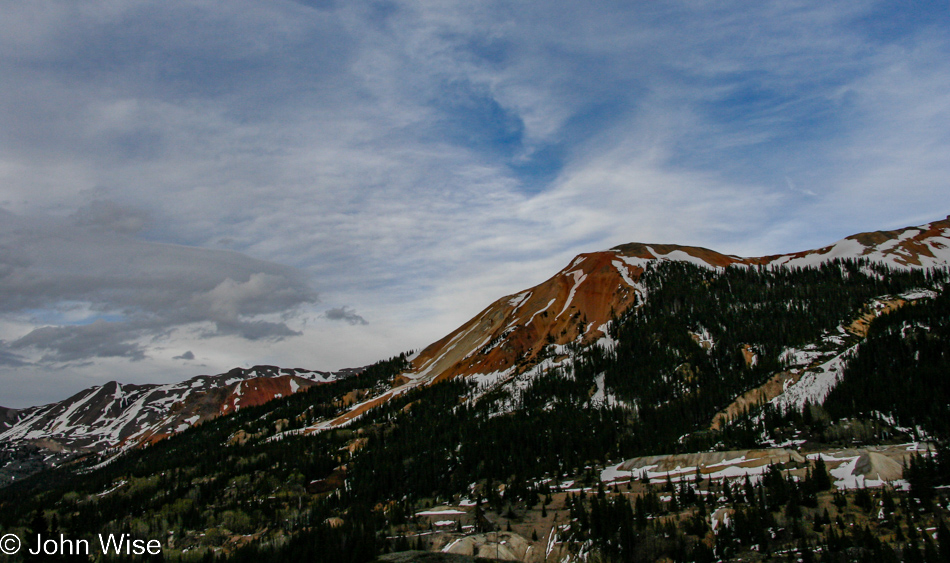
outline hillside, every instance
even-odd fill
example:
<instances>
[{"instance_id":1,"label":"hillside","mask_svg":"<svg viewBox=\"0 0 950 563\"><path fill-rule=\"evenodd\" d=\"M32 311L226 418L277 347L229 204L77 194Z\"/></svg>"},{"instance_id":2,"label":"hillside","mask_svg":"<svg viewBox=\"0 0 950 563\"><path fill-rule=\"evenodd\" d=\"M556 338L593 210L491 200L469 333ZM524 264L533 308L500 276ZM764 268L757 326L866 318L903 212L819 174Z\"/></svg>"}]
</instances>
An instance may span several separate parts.
<instances>
[{"instance_id":1,"label":"hillside","mask_svg":"<svg viewBox=\"0 0 950 563\"><path fill-rule=\"evenodd\" d=\"M112 382L84 390L60 402L23 409L0 409L0 449L8 460L0 466L0 483L26 475L42 467L56 464L80 454L125 448L159 440L192 426L243 408L260 405L275 398L284 397L311 386L356 374L358 369L332 373L270 366L256 366L249 369L237 368L216 376L201 375L179 383L160 385L134 385Z\"/></svg>"},{"instance_id":2,"label":"hillside","mask_svg":"<svg viewBox=\"0 0 950 563\"><path fill-rule=\"evenodd\" d=\"M950 421L950 272L947 267L950 221L896 231L857 235L823 249L783 256L738 258L696 248L633 244L581 256L547 282L497 301L469 322L411 358L396 357L355 374L218 416L142 448L97 453L0 488L0 527L27 535L46 524L86 538L104 531L163 538L165 559L248 561L371 561L383 553L416 550L525 561L628 561L807 560L928 560L950 546L941 526L947 519Z\"/></svg>"},{"instance_id":3,"label":"hillside","mask_svg":"<svg viewBox=\"0 0 950 563\"><path fill-rule=\"evenodd\" d=\"M913 270L947 266L950 262L950 222L949 218L924 225L893 231L878 231L853 235L827 247L790 254L748 258L725 255L705 248L663 244L630 243L604 251L578 255L567 267L537 286L500 298L473 318L443 338L425 348L412 359L413 367L386 393L354 408L339 419L323 423L319 428L335 427L412 388L458 377L469 378L483 386L497 385L538 364L552 348L558 349L572 344L589 345L606 337L611 320L646 301L646 290L640 280L647 268L660 262L679 262L715 270L731 266L751 268L760 266L790 270L818 266L836 260L857 260L899 270Z\"/></svg>"}]
</instances>

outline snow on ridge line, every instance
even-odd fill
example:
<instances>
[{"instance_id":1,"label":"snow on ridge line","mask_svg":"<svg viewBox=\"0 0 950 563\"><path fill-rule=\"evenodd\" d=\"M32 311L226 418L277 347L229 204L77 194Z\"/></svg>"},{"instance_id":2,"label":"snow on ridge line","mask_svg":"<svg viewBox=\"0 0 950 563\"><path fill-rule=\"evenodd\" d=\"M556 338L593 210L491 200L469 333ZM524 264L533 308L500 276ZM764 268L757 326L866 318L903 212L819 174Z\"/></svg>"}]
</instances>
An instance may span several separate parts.
<instances>
[{"instance_id":1,"label":"snow on ridge line","mask_svg":"<svg viewBox=\"0 0 950 563\"><path fill-rule=\"evenodd\" d=\"M656 261L655 257L651 258L647 258L633 257L627 256L620 254L618 256L620 260L630 266L634 267L638 267L646 271L647 266L652 263Z\"/></svg>"},{"instance_id":2,"label":"snow on ridge line","mask_svg":"<svg viewBox=\"0 0 950 563\"><path fill-rule=\"evenodd\" d=\"M803 256L795 257L791 255L786 255L770 262L768 265L772 267L777 266L785 266L790 268L797 267L816 267L836 258L856 258L864 255L868 248L857 240L853 239L843 239L830 246L814 251L808 252Z\"/></svg>"},{"instance_id":3,"label":"snow on ridge line","mask_svg":"<svg viewBox=\"0 0 950 563\"><path fill-rule=\"evenodd\" d=\"M241 396L247 389L243 382L258 378L279 378L285 375L281 372L244 370L244 377L210 376L203 375L179 382L166 384L124 384L117 382L92 387L76 395L77 399L32 408L25 416L0 432L0 440L18 441L50 438L63 443L68 449L81 448L113 448L120 444L138 443L140 439L156 433L179 432L193 425L200 415L183 418L169 411L174 404L187 402L194 392L212 387L221 388L237 383L234 394ZM303 387L298 381L291 381L295 392ZM95 414L91 423L76 422ZM280 393L272 398L277 398L286 394ZM110 389L109 384L114 384L116 389Z\"/></svg>"},{"instance_id":4,"label":"snow on ridge line","mask_svg":"<svg viewBox=\"0 0 950 563\"><path fill-rule=\"evenodd\" d=\"M711 264L703 259L693 255L683 250L674 250L666 254L659 253L651 247L647 247L657 259L671 261L678 261L687 262L699 266L716 270L721 270L722 267Z\"/></svg>"},{"instance_id":5,"label":"snow on ridge line","mask_svg":"<svg viewBox=\"0 0 950 563\"><path fill-rule=\"evenodd\" d=\"M876 251L883 253L885 253L898 246L903 242L919 234L924 231L914 228L909 228L899 235L899 236L889 240L876 246Z\"/></svg>"},{"instance_id":6,"label":"snow on ridge line","mask_svg":"<svg viewBox=\"0 0 950 563\"><path fill-rule=\"evenodd\" d=\"M746 258L728 255L722 255L736 261L733 265L743 267L758 263L770 268L779 267L816 267L836 258L852 259L857 258L866 258L874 262L904 269L937 267L950 265L950 227L938 230L931 223L922 226L903 229L898 235L879 244L866 245L859 240L860 234L847 237L821 248L781 255ZM619 248L615 247L604 252L613 252L628 265L646 269L647 264L657 261L684 261L704 267L718 270L723 268L690 253L691 247L681 247L664 254L652 246L645 244L641 246L649 256L625 256ZM933 230L937 231L927 236L920 236ZM920 252L912 246L923 247Z\"/></svg>"},{"instance_id":7,"label":"snow on ridge line","mask_svg":"<svg viewBox=\"0 0 950 563\"><path fill-rule=\"evenodd\" d=\"M769 265L796 267L816 266L835 258L866 258L875 262L903 269L923 268L945 266L950 262L950 230L946 229L937 234L921 238L915 238L933 227L929 224L921 227L911 227L906 229L896 237L876 245L866 246L855 237L849 237L823 248L805 252L799 256L787 255L775 258ZM911 249L904 245L909 242L926 247L933 256ZM915 259L919 265L912 262Z\"/></svg>"}]
</instances>

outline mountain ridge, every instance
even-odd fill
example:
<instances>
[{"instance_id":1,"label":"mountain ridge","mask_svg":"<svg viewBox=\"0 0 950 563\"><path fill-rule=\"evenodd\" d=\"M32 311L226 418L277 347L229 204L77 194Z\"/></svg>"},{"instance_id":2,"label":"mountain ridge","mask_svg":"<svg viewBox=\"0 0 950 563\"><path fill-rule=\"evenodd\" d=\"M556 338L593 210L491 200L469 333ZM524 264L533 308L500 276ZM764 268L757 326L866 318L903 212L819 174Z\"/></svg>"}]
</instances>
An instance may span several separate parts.
<instances>
[{"instance_id":1,"label":"mountain ridge","mask_svg":"<svg viewBox=\"0 0 950 563\"><path fill-rule=\"evenodd\" d=\"M367 545L362 562L386 551L472 552L506 545L498 532L509 527L523 549L513 556L520 561L734 560L801 551L849 553L830 529L836 517L888 538L899 522L878 516L876 496L890 494L910 537L947 516L945 491L926 509L921 484L950 485L946 451L929 452L950 434L946 377L950 355L950 268L923 269L925 264L945 259L947 228L941 224L890 232L845 240L814 251L768 259L743 259L693 247L643 244L579 255L545 283L494 301L477 316L414 357L413 367L403 355L367 367L363 372L254 407L216 401L229 412L146 447L104 451L0 488L3 525L8 529L26 526L50 506L60 526L88 535L133 526L168 539L171 555L213 553L229 560L345 560ZM767 539L747 535L751 529L775 531ZM273 381L298 374L273 368ZM915 548L894 540L893 548L904 554ZM245 389L251 379L227 383Z\"/></svg>"},{"instance_id":2,"label":"mountain ridge","mask_svg":"<svg viewBox=\"0 0 950 563\"><path fill-rule=\"evenodd\" d=\"M533 360L539 351L538 339L527 345L531 333L551 344L565 345L581 337L586 344L604 336L603 328L615 314L620 314L636 302L636 295L643 297L638 281L648 263L654 260L680 260L707 267L720 268L735 265L745 266L798 267L812 266L838 258L863 258L901 268L915 268L950 264L950 215L946 219L919 226L890 231L877 231L853 235L819 249L749 258L727 255L706 248L671 244L626 243L604 251L580 254L565 268L546 281L520 293L503 297L444 338L425 348L413 361L418 377L424 378L435 372L432 382L458 376L509 369L526 354ZM542 322L528 331L527 327L549 309L561 311L551 321L557 321L571 307L575 294L588 297L581 302L586 321L583 332L562 322ZM510 350L503 363L498 354L488 354L479 362L472 358L484 344L500 338L494 349ZM553 298L542 308L538 307L546 300L537 298L538 294ZM520 312L513 322L501 322ZM487 339L475 327L489 332ZM530 319L522 325L518 320Z\"/></svg>"},{"instance_id":3,"label":"mountain ridge","mask_svg":"<svg viewBox=\"0 0 950 563\"><path fill-rule=\"evenodd\" d=\"M914 269L950 265L950 215L941 220L895 230L858 233L817 249L756 257L742 257L723 254L708 248L670 244L625 243L605 250L579 254L564 268L547 280L528 289L501 297L443 338L427 346L410 358L413 367L396 379L391 389L355 405L347 412L333 419L316 424L305 431L320 431L348 424L369 410L417 387L461 377L489 386L508 380L518 373L542 362L551 354L562 357L565 347L574 344L585 346L600 341L609 343L607 329L612 319L648 298L640 278L649 264L659 261L681 261L716 269L730 266L799 268L814 267L836 259L862 259L900 269Z\"/></svg>"},{"instance_id":4,"label":"mountain ridge","mask_svg":"<svg viewBox=\"0 0 950 563\"><path fill-rule=\"evenodd\" d=\"M328 372L260 365L249 368L235 368L219 375L200 375L178 383L162 384L124 384L114 381L82 390L62 401L21 409L0 408L0 443L14 447L18 444L38 447L61 455L50 461L55 464L72 455L118 448L123 449L145 443L152 443L194 425L238 410L243 407L257 406L278 397L287 396L302 389L357 374L362 368Z\"/></svg>"}]
</instances>

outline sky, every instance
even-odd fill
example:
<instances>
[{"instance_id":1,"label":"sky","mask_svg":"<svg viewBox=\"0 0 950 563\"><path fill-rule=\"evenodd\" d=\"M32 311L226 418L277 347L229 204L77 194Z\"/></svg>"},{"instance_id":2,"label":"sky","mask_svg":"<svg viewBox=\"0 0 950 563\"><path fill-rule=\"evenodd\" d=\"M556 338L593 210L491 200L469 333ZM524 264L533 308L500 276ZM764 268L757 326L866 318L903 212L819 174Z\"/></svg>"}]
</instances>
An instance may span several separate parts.
<instances>
[{"instance_id":1,"label":"sky","mask_svg":"<svg viewBox=\"0 0 950 563\"><path fill-rule=\"evenodd\" d=\"M163 383L260 364L327 370L364 365L433 343L497 299L544 281L577 255L633 241L696 245L746 257L817 248L858 232L898 228L943 219L950 207L950 2L656 1L525 2L396 0L0 1L0 405L16 408L55 401L107 381Z\"/></svg>"}]
</instances>

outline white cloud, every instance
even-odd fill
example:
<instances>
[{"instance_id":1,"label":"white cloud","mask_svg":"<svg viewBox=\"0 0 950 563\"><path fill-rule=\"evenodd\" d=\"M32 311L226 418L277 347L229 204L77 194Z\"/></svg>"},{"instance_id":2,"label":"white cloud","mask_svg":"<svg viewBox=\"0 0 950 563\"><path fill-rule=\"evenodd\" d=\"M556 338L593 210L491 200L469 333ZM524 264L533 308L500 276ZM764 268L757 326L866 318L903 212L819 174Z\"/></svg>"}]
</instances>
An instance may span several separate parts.
<instances>
[{"instance_id":1,"label":"white cloud","mask_svg":"<svg viewBox=\"0 0 950 563\"><path fill-rule=\"evenodd\" d=\"M103 2L3 6L0 15L0 209L5 209L0 250L0 363L92 361L87 377L177 377L196 363L221 370L246 362L337 368L367 362L436 340L496 298L544 280L576 254L635 240L702 245L737 254L762 254L820 246L859 230L917 222L944 216L950 122L948 46L941 28L919 23L894 40L864 23L888 17L877 2L643 3L614 2L529 4L452 2L332 3L315 10L296 3L240 1L190 3ZM315 311L313 283L322 292L322 310Z\"/></svg>"}]
</instances>

